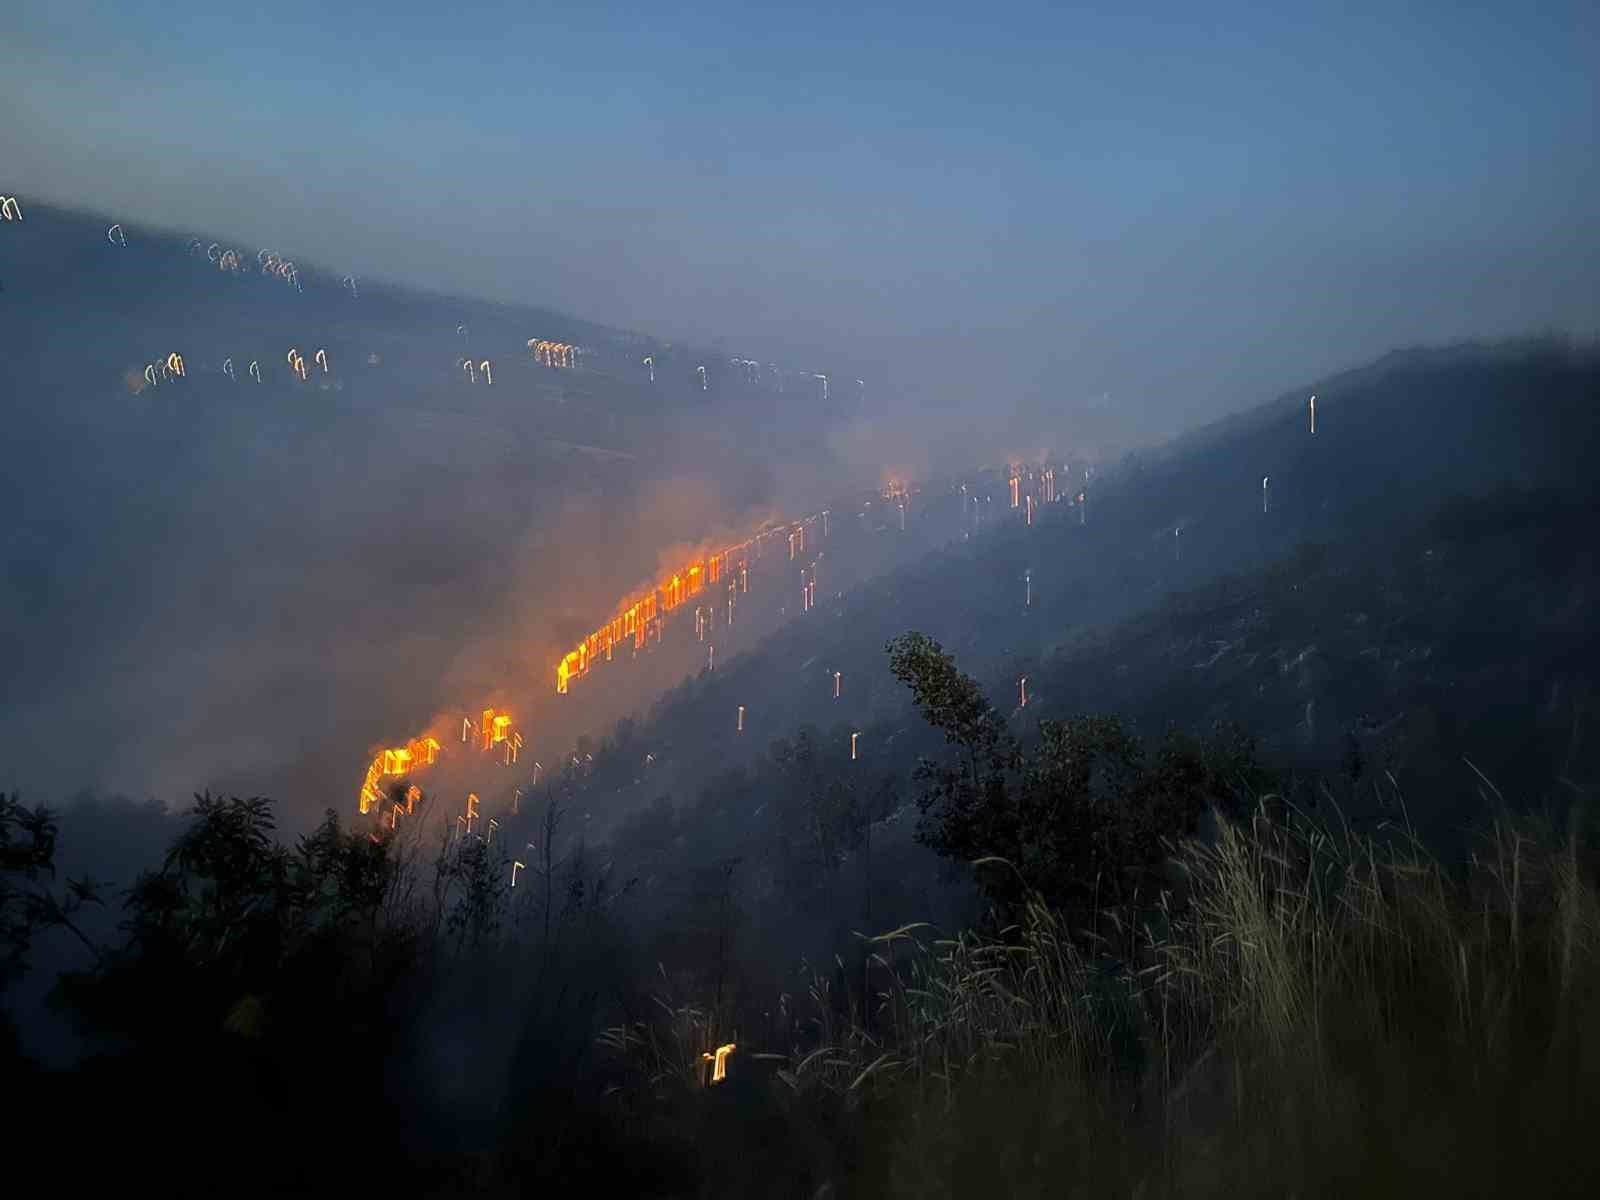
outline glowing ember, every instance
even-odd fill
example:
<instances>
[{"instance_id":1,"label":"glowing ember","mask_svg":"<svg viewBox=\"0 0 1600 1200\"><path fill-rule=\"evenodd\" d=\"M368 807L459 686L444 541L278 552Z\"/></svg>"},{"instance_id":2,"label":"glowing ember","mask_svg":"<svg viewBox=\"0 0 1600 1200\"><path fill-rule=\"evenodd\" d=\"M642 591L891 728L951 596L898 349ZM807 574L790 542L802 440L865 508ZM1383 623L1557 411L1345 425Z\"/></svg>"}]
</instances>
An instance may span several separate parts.
<instances>
[{"instance_id":1,"label":"glowing ember","mask_svg":"<svg viewBox=\"0 0 1600 1200\"><path fill-rule=\"evenodd\" d=\"M715 1084L722 1082L726 1079L726 1068L727 1060L736 1048L736 1043L728 1043L717 1048L714 1053L710 1052L703 1052L701 1058L702 1062L711 1063L712 1069L710 1083Z\"/></svg>"},{"instance_id":2,"label":"glowing ember","mask_svg":"<svg viewBox=\"0 0 1600 1200\"><path fill-rule=\"evenodd\" d=\"M405 746L382 750L370 764L360 792L359 803L360 812L366 814L382 801L381 783L384 777L397 777L434 764L441 745L434 738L425 735L409 742ZM419 792L413 787L407 795L407 811L410 812Z\"/></svg>"},{"instance_id":3,"label":"glowing ember","mask_svg":"<svg viewBox=\"0 0 1600 1200\"><path fill-rule=\"evenodd\" d=\"M381 806L384 796L382 788L384 780L410 775L436 764L441 750L440 741L425 733L401 746L380 749L369 765L359 793L359 812L366 814ZM505 764L513 763L522 744L522 736L514 730L512 717L507 713L490 708L482 710L481 722L475 724L471 718L462 718L462 743L476 741L478 748L486 751L497 745L505 745ZM411 813L422 792L413 784L406 793L406 812Z\"/></svg>"}]
</instances>

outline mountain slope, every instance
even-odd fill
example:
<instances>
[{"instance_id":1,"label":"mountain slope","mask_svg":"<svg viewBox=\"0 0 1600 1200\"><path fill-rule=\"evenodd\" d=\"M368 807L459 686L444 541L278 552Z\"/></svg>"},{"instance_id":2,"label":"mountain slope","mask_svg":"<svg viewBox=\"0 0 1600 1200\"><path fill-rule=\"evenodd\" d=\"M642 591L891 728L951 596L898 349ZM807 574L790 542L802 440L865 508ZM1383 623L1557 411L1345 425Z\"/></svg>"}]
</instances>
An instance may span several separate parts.
<instances>
[{"instance_id":1,"label":"mountain slope","mask_svg":"<svg viewBox=\"0 0 1600 1200\"><path fill-rule=\"evenodd\" d=\"M785 629L760 648L670 694L631 736L638 755L652 754L655 779L633 786L637 762L614 772L617 809L664 790L690 795L720 764L758 759L769 741L807 723L834 730L828 752L847 756L843 731L860 730L863 761L904 778L917 754L939 749L884 663L884 641L910 628L936 636L1007 710L1018 706L1020 676L1030 675L1030 706L1012 714L1018 725L1080 711L1124 712L1153 734L1170 720L1191 728L1228 716L1255 730L1277 765L1342 770L1355 739L1369 761L1366 779L1388 767L1418 792L1475 789L1460 752L1476 746L1480 765L1532 799L1553 787L1594 675L1593 562L1583 537L1595 503L1581 448L1592 444L1600 369L1590 357L1537 345L1494 357L1408 356L1319 388L1319 428L1313 438L1300 403L1277 402L1159 453L1133 457L1091 484L1086 513L1053 505L1031 529L1018 519L866 584L829 605L820 622ZM949 503L924 505L916 520L956 523ZM1274 479L1268 513L1261 512L1261 475ZM832 671L844 672L842 695L834 701ZM745 705L744 732L734 733L737 706Z\"/></svg>"}]
</instances>

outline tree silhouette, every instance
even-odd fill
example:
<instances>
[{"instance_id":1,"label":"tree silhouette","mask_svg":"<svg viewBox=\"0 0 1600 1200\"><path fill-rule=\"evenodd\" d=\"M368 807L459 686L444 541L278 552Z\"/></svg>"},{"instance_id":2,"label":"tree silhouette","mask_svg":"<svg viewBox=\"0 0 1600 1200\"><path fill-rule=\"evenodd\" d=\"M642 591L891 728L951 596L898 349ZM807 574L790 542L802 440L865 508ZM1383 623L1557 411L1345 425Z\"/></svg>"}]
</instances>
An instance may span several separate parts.
<instances>
[{"instance_id":1,"label":"tree silhouette","mask_svg":"<svg viewBox=\"0 0 1600 1200\"><path fill-rule=\"evenodd\" d=\"M925 635L910 633L889 643L892 670L910 687L924 716L965 752L965 763L921 762L918 840L944 856L979 864L978 885L1002 911L1012 910L1035 891L1052 904L1084 912L1104 904L1130 903L1153 872L1165 861L1172 840L1193 833L1201 815L1213 806L1231 810L1240 795L1259 789L1267 778L1255 764L1253 742L1229 726L1218 725L1206 741L1172 732L1152 755L1116 717L1088 716L1039 723L1039 744L1025 757L974 680L960 672L951 656Z\"/></svg>"},{"instance_id":2,"label":"tree silhouette","mask_svg":"<svg viewBox=\"0 0 1600 1200\"><path fill-rule=\"evenodd\" d=\"M30 951L36 936L52 928L66 928L98 958L101 952L76 924L75 915L86 905L103 903L97 886L88 879L69 880L64 895L58 898L53 889L58 824L55 815L43 806L28 809L17 796L0 793L0 995L27 971ZM21 1056L16 1034L9 1019L0 1011L0 1062Z\"/></svg>"}]
</instances>

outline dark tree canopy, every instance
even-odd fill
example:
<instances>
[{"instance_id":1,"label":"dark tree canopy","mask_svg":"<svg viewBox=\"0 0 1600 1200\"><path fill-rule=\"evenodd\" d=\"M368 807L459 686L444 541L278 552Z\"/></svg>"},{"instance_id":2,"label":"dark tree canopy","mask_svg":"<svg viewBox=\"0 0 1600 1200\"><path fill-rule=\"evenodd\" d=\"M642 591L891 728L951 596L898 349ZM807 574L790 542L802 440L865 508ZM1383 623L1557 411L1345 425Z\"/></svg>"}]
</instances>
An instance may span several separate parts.
<instances>
[{"instance_id":1,"label":"dark tree canopy","mask_svg":"<svg viewBox=\"0 0 1600 1200\"><path fill-rule=\"evenodd\" d=\"M18 796L0 793L0 990L24 973L34 938L51 927L66 927L88 945L72 918L83 905L101 901L91 880L68 881L64 897L58 898L53 890L58 823L55 814L45 807L26 808Z\"/></svg>"},{"instance_id":2,"label":"dark tree canopy","mask_svg":"<svg viewBox=\"0 0 1600 1200\"><path fill-rule=\"evenodd\" d=\"M924 760L919 767L920 841L942 855L968 862L1003 859L983 864L978 882L990 899L1005 908L1036 892L1052 904L1080 910L1131 899L1166 859L1171 841L1193 833L1201 816L1210 808L1232 809L1239 798L1264 786L1265 776L1255 764L1253 742L1231 727L1219 726L1204 740L1173 731L1152 753L1114 716L1084 716L1040 722L1038 742L1027 755L1022 752L975 680L959 671L952 657L924 634L909 633L889 643L891 668L911 689L924 716L967 752L965 764L945 764Z\"/></svg>"}]
</instances>

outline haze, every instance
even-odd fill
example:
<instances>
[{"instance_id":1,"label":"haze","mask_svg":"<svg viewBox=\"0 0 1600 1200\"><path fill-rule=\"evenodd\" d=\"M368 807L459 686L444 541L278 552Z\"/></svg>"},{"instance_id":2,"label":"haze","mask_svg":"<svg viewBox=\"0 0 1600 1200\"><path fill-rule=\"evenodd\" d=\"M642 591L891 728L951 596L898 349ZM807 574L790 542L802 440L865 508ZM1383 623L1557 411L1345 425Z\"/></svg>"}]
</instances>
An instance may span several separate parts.
<instances>
[{"instance_id":1,"label":"haze","mask_svg":"<svg viewBox=\"0 0 1600 1200\"><path fill-rule=\"evenodd\" d=\"M6 1132L74 1196L148 1184L168 1194L462 1196L934 1200L1018 1196L1600 1196L1592 1114L1600 1110L1600 556L1600 236L1600 5L916 4L339 4L56 0L0 9L0 1078L23 1102Z\"/></svg>"},{"instance_id":2,"label":"haze","mask_svg":"<svg viewBox=\"0 0 1600 1200\"><path fill-rule=\"evenodd\" d=\"M56 2L0 15L5 188L180 230L205 229L292 248L299 258L374 277L521 301L765 359L825 355L873 381L882 421L915 409L923 435L951 439L1008 410L1022 429L1052 422L1102 444L1147 440L1399 344L1550 330L1589 334L1600 315L1591 270L1600 19L1588 3L1485 7L1338 5L1307 15L1234 4L1069 9L1060 5L800 5L785 13L733 4L274 5Z\"/></svg>"}]
</instances>

